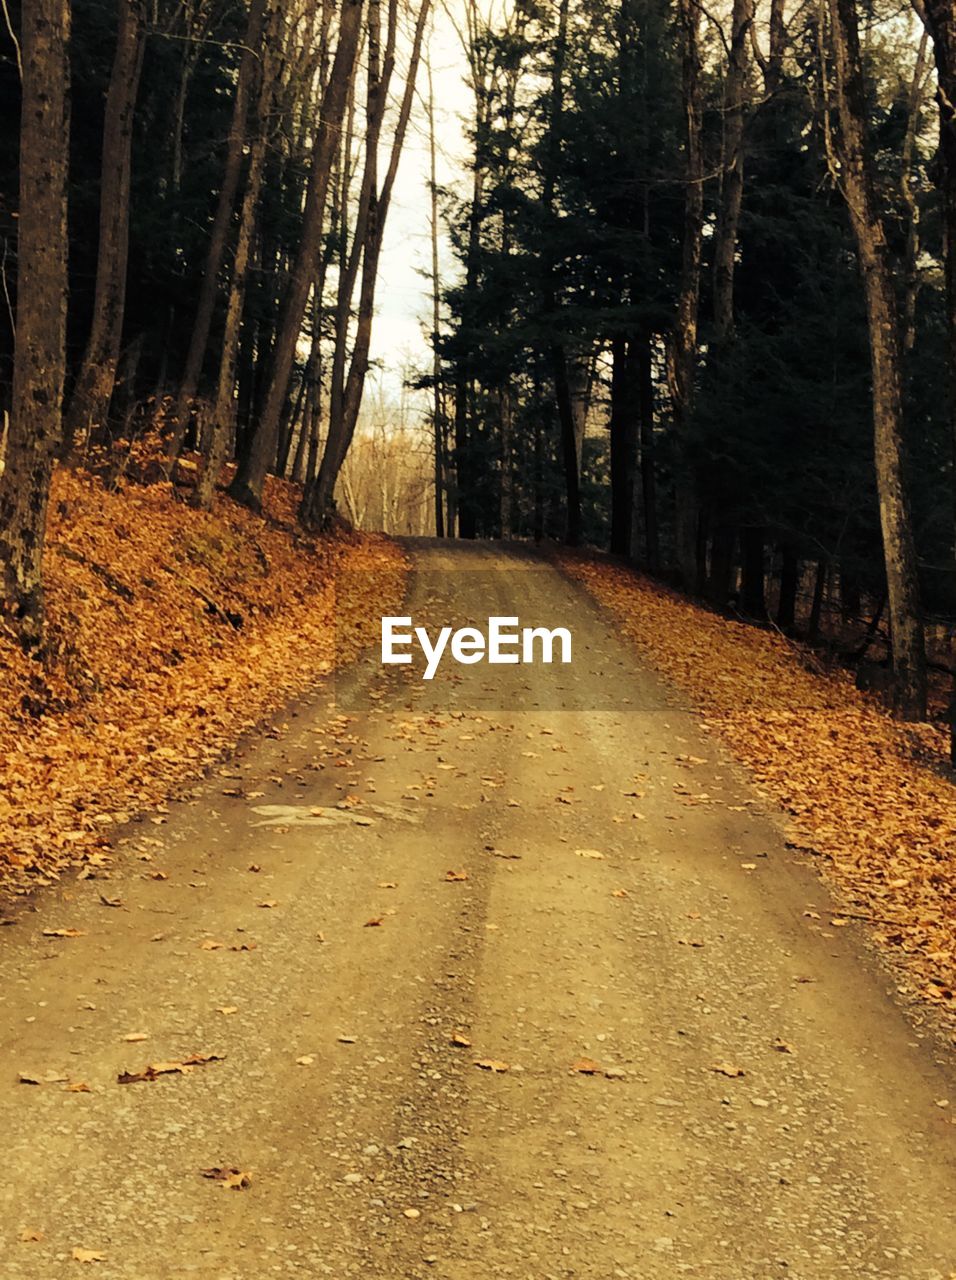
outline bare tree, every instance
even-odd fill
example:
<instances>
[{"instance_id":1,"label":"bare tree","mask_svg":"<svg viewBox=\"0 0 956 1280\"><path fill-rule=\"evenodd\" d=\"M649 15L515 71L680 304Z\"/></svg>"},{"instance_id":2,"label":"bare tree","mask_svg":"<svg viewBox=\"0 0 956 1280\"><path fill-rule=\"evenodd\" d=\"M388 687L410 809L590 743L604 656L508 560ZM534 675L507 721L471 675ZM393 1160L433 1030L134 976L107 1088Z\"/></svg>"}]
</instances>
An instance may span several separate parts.
<instances>
[{"instance_id":1,"label":"bare tree","mask_svg":"<svg viewBox=\"0 0 956 1280\"><path fill-rule=\"evenodd\" d=\"M22 95L20 138L17 330L14 365L12 409L0 486L0 586L4 611L13 619L25 644L33 647L41 640L43 616L42 563L48 499L53 463L61 439L67 290L67 183L69 138L68 59L70 16L68 0L33 0L23 6L21 35Z\"/></svg>"},{"instance_id":2,"label":"bare tree","mask_svg":"<svg viewBox=\"0 0 956 1280\"><path fill-rule=\"evenodd\" d=\"M272 106L275 92L281 40L278 30L277 9L266 15L255 131L250 150L221 350L216 397L209 428L206 454L194 497L194 504L208 510L226 454L235 416L235 387L240 332L253 239L259 207Z\"/></svg>"},{"instance_id":3,"label":"bare tree","mask_svg":"<svg viewBox=\"0 0 956 1280\"><path fill-rule=\"evenodd\" d=\"M222 181L211 231L203 276L183 374L173 416L173 430L169 444L169 458L174 463L181 449L187 426L191 403L196 396L220 283L220 275L240 180L246 140L249 105L260 66L260 48L267 11L267 0L251 0L238 76Z\"/></svg>"},{"instance_id":4,"label":"bare tree","mask_svg":"<svg viewBox=\"0 0 956 1280\"><path fill-rule=\"evenodd\" d=\"M322 102L319 123L316 131L301 235L284 294L276 338L269 369L267 390L249 453L241 461L229 490L235 499L257 510L260 506L266 474L274 458L280 420L291 377L295 351L319 264L328 192L350 88L354 76L360 36L363 0L342 0L337 46Z\"/></svg>"},{"instance_id":5,"label":"bare tree","mask_svg":"<svg viewBox=\"0 0 956 1280\"><path fill-rule=\"evenodd\" d=\"M380 192L376 192L377 178L373 162L368 215L364 236L362 272L356 333L340 415L330 415L328 436L316 483L304 500L300 518L308 525L317 526L324 522L330 512L336 482L354 433L361 407L369 360L378 269L386 222L413 105L417 75L430 7L430 0L420 0L403 95L393 135L388 168Z\"/></svg>"},{"instance_id":6,"label":"bare tree","mask_svg":"<svg viewBox=\"0 0 956 1280\"><path fill-rule=\"evenodd\" d=\"M903 473L903 401L899 319L885 232L876 200L866 137L866 92L855 0L828 0L836 100L839 120L833 166L848 207L863 278L871 359L875 465L891 626L896 708L901 718L917 720L925 718L927 697L924 629L921 611L917 561L908 500Z\"/></svg>"},{"instance_id":7,"label":"bare tree","mask_svg":"<svg viewBox=\"0 0 956 1280\"><path fill-rule=\"evenodd\" d=\"M682 43L682 87L685 128L685 184L681 274L676 317L669 348L668 377L677 449L677 463L675 476L676 532L676 558L684 589L693 590L700 586L697 547L698 503L692 466L688 457L687 436L693 409L695 375L698 356L698 321L702 248L704 168L701 133L702 123L700 25L699 8L695 0L679 0L679 18Z\"/></svg>"},{"instance_id":8,"label":"bare tree","mask_svg":"<svg viewBox=\"0 0 956 1280\"><path fill-rule=\"evenodd\" d=\"M100 191L99 240L92 326L65 420L65 452L73 454L84 448L92 429L105 423L112 398L120 352L126 296L133 121L144 50L145 0L119 0L117 39L105 110Z\"/></svg>"}]
</instances>

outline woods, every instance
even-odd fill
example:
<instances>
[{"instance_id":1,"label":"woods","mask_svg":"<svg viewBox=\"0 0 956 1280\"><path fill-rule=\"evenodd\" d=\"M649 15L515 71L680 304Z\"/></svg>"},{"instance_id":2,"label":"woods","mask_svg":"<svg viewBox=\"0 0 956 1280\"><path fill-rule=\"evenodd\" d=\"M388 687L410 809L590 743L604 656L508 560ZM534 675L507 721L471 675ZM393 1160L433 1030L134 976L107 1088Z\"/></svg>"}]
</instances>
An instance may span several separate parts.
<instances>
[{"instance_id":1,"label":"woods","mask_svg":"<svg viewBox=\"0 0 956 1280\"><path fill-rule=\"evenodd\" d=\"M458 516L461 534L543 536L602 544L725 608L814 638L826 599L863 623L887 611L899 715L916 720L926 715L925 621L952 617L954 584L952 328L951 103L946 86L950 23L939 11L853 3L803 7L743 0L714 9L655 0L520 6L504 17L476 1L468 6L471 65L483 67L472 127L476 196L452 204L460 280L449 289L450 332L439 344L447 385L456 387L457 492L447 499L463 510L480 493L477 529ZM584 447L572 452L566 379L555 353L573 351L583 367ZM939 116L933 109L934 77L927 73L927 37L936 49Z\"/></svg>"},{"instance_id":2,"label":"woods","mask_svg":"<svg viewBox=\"0 0 956 1280\"><path fill-rule=\"evenodd\" d=\"M0 399L5 417L0 542L5 608L27 646L41 644L44 507L55 463L172 487L177 496L207 510L224 483L232 500L259 511L270 474L300 483L299 523L320 532L369 485L347 463L365 408L377 308L391 286L382 265L395 184L410 139L428 133L431 158L418 193L431 238L422 296L423 357L409 373L432 454L433 526L439 536L550 538L605 547L724 609L815 639L828 606L891 644L897 712L919 720L927 711L926 629L953 618L956 418L956 157L953 23L949 5L916 0L912 13L872 0L830 0L808 8L776 0L734 0L706 10L692 0L554 0L541 4L465 0L435 9L429 0L121 0L115 5L84 0L51 17L38 4L13 5L1 48L0 100L21 134L4 133L0 181L5 309L0 325ZM444 184L436 158L450 142L447 109L437 125L430 50L438 23L455 38L466 77L459 102L467 147L460 183Z\"/></svg>"}]
</instances>

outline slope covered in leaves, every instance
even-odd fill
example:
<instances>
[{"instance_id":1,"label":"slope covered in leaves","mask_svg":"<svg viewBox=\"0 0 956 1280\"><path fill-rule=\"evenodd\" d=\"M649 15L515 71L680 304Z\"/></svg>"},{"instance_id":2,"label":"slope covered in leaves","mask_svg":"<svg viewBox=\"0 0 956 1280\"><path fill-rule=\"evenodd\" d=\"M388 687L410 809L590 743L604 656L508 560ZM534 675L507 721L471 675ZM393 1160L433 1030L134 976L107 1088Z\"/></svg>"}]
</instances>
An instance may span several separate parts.
<instances>
[{"instance_id":1,"label":"slope covered in leaves","mask_svg":"<svg viewBox=\"0 0 956 1280\"><path fill-rule=\"evenodd\" d=\"M563 566L614 614L648 661L695 703L707 726L751 772L764 792L793 817L792 843L822 856L825 871L850 915L871 922L882 940L907 964L911 977L905 991L956 1013L956 787L932 766L943 761L943 735L928 727L909 732L856 690L848 674L816 671L804 664L801 651L779 635L716 615L659 585L613 563L566 556Z\"/></svg>"},{"instance_id":2,"label":"slope covered in leaves","mask_svg":"<svg viewBox=\"0 0 956 1280\"><path fill-rule=\"evenodd\" d=\"M25 656L8 632L0 633L0 879L8 888L43 883L108 843L111 828L160 801L181 782L198 775L262 717L305 689L371 635L371 610L400 601L404 589L405 561L395 546L382 538L341 533L318 541L303 536L294 525L296 490L289 484L272 482L261 519L222 498L212 513L197 512L175 498L170 485L133 486L109 493L90 475L62 471L55 477L46 560L48 651L43 663Z\"/></svg>"}]
</instances>

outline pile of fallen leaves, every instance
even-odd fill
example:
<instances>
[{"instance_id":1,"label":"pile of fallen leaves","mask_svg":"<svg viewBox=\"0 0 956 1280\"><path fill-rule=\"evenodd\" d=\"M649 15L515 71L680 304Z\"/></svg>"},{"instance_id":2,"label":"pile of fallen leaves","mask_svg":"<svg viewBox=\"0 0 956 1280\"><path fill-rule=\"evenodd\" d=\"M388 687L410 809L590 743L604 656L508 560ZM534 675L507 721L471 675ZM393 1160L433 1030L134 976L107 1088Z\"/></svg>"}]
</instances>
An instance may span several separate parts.
<instances>
[{"instance_id":1,"label":"pile of fallen leaves","mask_svg":"<svg viewBox=\"0 0 956 1280\"><path fill-rule=\"evenodd\" d=\"M46 563L48 642L43 662L23 654L11 634L0 632L0 876L6 887L36 886L109 844L111 828L154 806L188 779L199 776L245 733L371 639L380 613L402 599L406 567L400 551L386 539L343 532L321 539L308 538L295 527L296 488L288 483L270 482L261 518L223 498L210 514L193 510L166 484L125 486L111 493L92 475L62 470L54 477Z\"/></svg>"},{"instance_id":2,"label":"pile of fallen leaves","mask_svg":"<svg viewBox=\"0 0 956 1280\"><path fill-rule=\"evenodd\" d=\"M705 723L748 768L763 791L793 817L791 843L823 857L824 871L853 915L873 923L881 938L908 965L912 982L908 992L956 1012L956 788L943 771L946 744L942 733L929 726L907 730L856 689L848 673L814 669L812 655L777 634L722 617L627 569L602 560L568 557L563 566L620 619L624 631L649 661L703 713Z\"/></svg>"}]
</instances>

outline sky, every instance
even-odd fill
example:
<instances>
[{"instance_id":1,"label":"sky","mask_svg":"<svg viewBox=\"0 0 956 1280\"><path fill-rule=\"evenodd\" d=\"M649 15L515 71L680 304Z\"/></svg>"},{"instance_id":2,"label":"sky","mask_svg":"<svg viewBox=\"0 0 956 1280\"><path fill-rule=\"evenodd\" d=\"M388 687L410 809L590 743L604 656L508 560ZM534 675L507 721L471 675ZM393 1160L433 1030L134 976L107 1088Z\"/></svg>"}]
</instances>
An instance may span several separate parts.
<instances>
[{"instance_id":1,"label":"sky","mask_svg":"<svg viewBox=\"0 0 956 1280\"><path fill-rule=\"evenodd\" d=\"M423 64L418 77L419 93L396 183L386 228L380 267L371 356L376 365L369 376L389 398L398 396L408 362L430 367L431 352L427 337L431 327L431 213L429 183L430 168L427 111L428 76ZM471 92L465 80L465 58L457 35L444 9L438 3L425 51L431 63L436 105L437 167L439 185L462 189L467 177L465 162L467 147L464 126L471 109ZM448 276L455 270L446 236L442 233L441 273Z\"/></svg>"}]
</instances>

